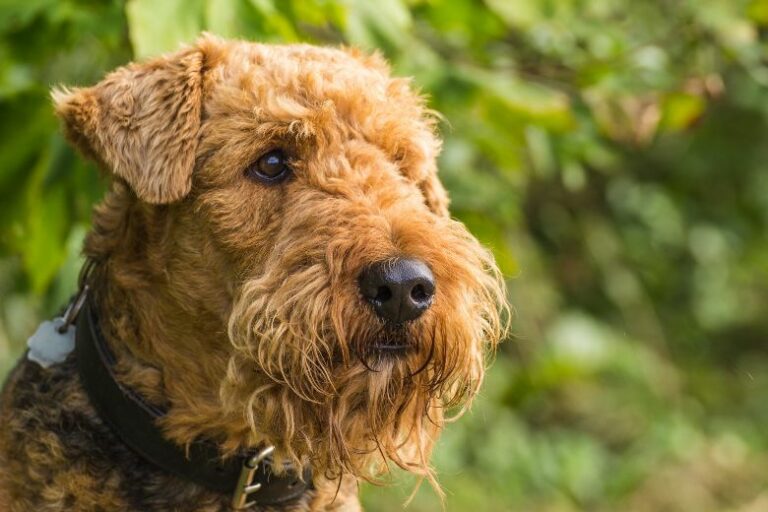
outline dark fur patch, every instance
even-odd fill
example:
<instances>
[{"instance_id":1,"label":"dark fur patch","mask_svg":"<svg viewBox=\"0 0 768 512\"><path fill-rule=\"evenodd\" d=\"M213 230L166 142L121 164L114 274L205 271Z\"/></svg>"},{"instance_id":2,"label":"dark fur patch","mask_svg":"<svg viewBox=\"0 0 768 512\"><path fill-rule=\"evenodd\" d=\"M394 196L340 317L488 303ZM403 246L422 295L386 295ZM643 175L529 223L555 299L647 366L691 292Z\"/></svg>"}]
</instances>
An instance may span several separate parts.
<instances>
[{"instance_id":1,"label":"dark fur patch","mask_svg":"<svg viewBox=\"0 0 768 512\"><path fill-rule=\"evenodd\" d=\"M6 455L2 461L4 482L0 482L10 501L10 511L50 510L85 511L129 511L156 512L174 510L215 512L229 510L229 496L213 493L195 484L183 481L158 469L130 450L100 419L90 405L79 381L74 359L71 355L65 362L44 369L24 357L6 381L0 413L0 452ZM307 510L310 493L290 510Z\"/></svg>"}]
</instances>

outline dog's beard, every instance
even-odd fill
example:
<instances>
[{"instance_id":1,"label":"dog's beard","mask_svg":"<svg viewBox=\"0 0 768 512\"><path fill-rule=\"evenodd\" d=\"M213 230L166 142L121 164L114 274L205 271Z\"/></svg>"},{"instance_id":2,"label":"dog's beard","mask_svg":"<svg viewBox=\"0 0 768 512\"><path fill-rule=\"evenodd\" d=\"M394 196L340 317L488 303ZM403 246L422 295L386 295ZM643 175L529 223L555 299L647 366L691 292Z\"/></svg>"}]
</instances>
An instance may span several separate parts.
<instances>
[{"instance_id":1,"label":"dog's beard","mask_svg":"<svg viewBox=\"0 0 768 512\"><path fill-rule=\"evenodd\" d=\"M356 295L330 277L323 264L303 265L289 275L268 273L245 284L230 319L229 334L235 348L221 392L225 407L231 411L243 410L254 441L275 444L279 456L299 467L307 464L330 480L348 473L367 480L377 480L387 469L390 461L435 483L429 460L434 443L446 420L446 409L462 414L479 387L484 373L483 355L500 337L499 305L503 303L503 288L489 256L485 256L467 285L445 286L432 308L409 326L395 329L381 323ZM375 345L408 345L402 355Z\"/></svg>"}]
</instances>

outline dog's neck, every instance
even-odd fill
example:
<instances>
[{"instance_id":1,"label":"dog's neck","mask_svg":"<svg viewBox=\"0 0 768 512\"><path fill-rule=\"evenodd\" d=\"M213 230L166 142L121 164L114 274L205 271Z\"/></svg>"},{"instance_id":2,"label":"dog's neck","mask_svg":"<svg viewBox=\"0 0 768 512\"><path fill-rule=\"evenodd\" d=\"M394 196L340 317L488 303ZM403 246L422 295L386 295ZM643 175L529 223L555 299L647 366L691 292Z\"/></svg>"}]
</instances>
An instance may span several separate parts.
<instances>
[{"instance_id":1,"label":"dog's neck","mask_svg":"<svg viewBox=\"0 0 768 512\"><path fill-rule=\"evenodd\" d=\"M131 192L116 182L102 204L96 209L93 228L85 241L85 255L97 264L91 277L93 293L106 339L117 356L117 371L120 382L133 388L151 402L166 407L168 412L163 425L168 436L179 442L188 442L200 437L213 437L220 441L225 449L235 449L250 442L247 427L235 414L227 415L220 405L218 384L226 373L229 347L225 313L230 299L213 276L217 261L225 266L220 257L200 253L194 240L177 238L180 231L203 236L200 226L193 230L172 230L174 222L184 222L170 206L150 206L135 200ZM196 267L206 272L189 271Z\"/></svg>"}]
</instances>

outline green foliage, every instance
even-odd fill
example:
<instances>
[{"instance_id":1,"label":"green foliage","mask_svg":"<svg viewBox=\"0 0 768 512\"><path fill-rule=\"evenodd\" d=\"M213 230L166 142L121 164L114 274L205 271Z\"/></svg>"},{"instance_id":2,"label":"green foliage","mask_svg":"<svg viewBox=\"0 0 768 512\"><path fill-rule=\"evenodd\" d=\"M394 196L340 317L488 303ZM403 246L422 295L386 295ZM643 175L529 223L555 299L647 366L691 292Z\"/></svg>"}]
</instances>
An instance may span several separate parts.
<instances>
[{"instance_id":1,"label":"green foliage","mask_svg":"<svg viewBox=\"0 0 768 512\"><path fill-rule=\"evenodd\" d=\"M62 141L47 98L50 86L88 84L119 64L172 49L206 30L225 36L277 42L347 43L383 52L399 74L412 75L445 118L441 176L453 195L453 212L493 249L510 282L510 298L515 308L514 337L502 346L474 411L448 429L435 455L450 510L519 510L754 511L767 509L768 389L768 236L768 68L765 64L768 0L399 0L372 2L361 0L171 0L165 1L1 0L0 13L0 374L12 363L37 320L60 307L74 289L79 247L93 203L103 191L95 169L83 163ZM364 489L368 511L397 510L411 489L407 483L395 489ZM439 510L439 500L423 485L410 507L417 512Z\"/></svg>"}]
</instances>

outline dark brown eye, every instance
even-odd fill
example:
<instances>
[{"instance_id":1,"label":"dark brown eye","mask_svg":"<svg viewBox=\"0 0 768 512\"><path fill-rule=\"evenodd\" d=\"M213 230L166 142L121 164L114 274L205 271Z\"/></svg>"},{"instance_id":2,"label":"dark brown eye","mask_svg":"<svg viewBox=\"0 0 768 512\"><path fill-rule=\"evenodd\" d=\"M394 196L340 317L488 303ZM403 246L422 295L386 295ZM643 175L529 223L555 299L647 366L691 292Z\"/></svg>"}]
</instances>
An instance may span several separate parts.
<instances>
[{"instance_id":1,"label":"dark brown eye","mask_svg":"<svg viewBox=\"0 0 768 512\"><path fill-rule=\"evenodd\" d=\"M261 156L257 161L250 165L246 171L246 176L264 183L272 184L281 182L291 175L292 170L288 164L288 160L285 154L282 150L272 150Z\"/></svg>"}]
</instances>

